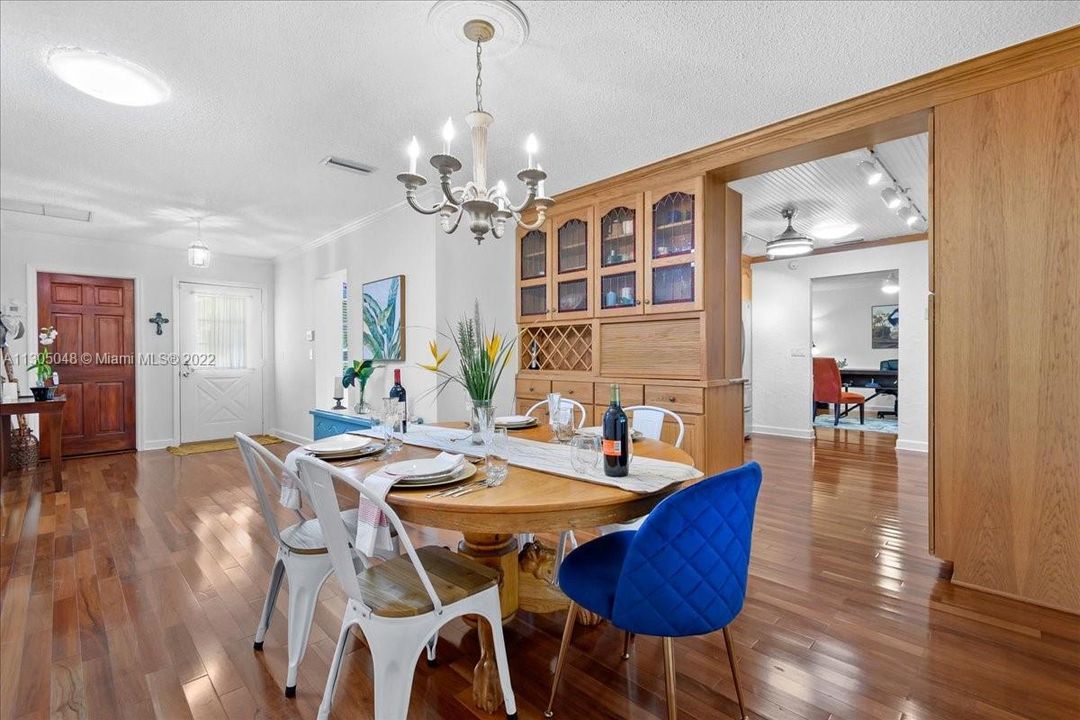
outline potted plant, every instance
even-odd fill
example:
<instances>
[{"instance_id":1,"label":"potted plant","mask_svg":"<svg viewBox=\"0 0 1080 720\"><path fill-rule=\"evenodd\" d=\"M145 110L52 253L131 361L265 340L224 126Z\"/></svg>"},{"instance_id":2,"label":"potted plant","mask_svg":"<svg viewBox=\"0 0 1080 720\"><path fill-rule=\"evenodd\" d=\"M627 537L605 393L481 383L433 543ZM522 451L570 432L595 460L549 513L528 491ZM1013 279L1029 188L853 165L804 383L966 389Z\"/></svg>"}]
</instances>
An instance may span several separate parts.
<instances>
[{"instance_id":1,"label":"potted plant","mask_svg":"<svg viewBox=\"0 0 1080 720\"><path fill-rule=\"evenodd\" d=\"M431 341L428 346L434 361L430 364L420 364L421 367L439 375L443 379L436 387L437 395L451 383L456 383L464 388L470 402L469 419L471 428L474 434L473 441L478 442L481 429L489 428L494 418L493 397L504 370L511 356L515 340L505 340L494 328L489 335L486 331L477 302L472 316L463 316L445 336L450 338L459 355L459 365L455 373L442 369L442 365L449 355L449 350L441 351L436 341Z\"/></svg>"},{"instance_id":2,"label":"potted plant","mask_svg":"<svg viewBox=\"0 0 1080 720\"><path fill-rule=\"evenodd\" d=\"M370 411L364 398L367 383L374 371L374 364L372 360L366 360L362 362L354 360L351 367L345 367L343 374L342 383L343 387L347 388L357 384L359 385L360 400L354 410L358 413L364 413Z\"/></svg>"},{"instance_id":3,"label":"potted plant","mask_svg":"<svg viewBox=\"0 0 1080 720\"><path fill-rule=\"evenodd\" d=\"M28 369L36 374L37 383L30 388L36 401L53 399L54 388L47 385L48 379L53 378L55 386L57 379L49 360L49 355L47 349L43 349L31 357L34 361ZM41 328L39 335L39 345L45 348L54 344L58 334L53 326Z\"/></svg>"}]
</instances>

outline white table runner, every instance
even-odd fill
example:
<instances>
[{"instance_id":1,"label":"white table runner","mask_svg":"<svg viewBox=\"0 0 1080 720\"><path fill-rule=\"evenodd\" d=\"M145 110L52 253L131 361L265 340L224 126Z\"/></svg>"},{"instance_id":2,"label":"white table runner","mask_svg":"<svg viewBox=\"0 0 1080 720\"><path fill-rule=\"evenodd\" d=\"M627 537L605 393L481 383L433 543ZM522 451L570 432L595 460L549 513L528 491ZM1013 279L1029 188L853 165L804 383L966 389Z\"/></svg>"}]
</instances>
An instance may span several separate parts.
<instances>
[{"instance_id":1,"label":"white table runner","mask_svg":"<svg viewBox=\"0 0 1080 720\"><path fill-rule=\"evenodd\" d=\"M509 464L516 466L617 488L640 494L649 494L662 490L670 485L696 478L701 472L689 465L634 455L628 476L619 478L606 476L600 467L595 473L585 474L578 472L572 468L570 446L509 436ZM406 444L468 455L484 455L483 446L471 444L471 433L464 429L455 429L426 425L411 425L403 437ZM379 429L351 432L378 438L383 437Z\"/></svg>"}]
</instances>

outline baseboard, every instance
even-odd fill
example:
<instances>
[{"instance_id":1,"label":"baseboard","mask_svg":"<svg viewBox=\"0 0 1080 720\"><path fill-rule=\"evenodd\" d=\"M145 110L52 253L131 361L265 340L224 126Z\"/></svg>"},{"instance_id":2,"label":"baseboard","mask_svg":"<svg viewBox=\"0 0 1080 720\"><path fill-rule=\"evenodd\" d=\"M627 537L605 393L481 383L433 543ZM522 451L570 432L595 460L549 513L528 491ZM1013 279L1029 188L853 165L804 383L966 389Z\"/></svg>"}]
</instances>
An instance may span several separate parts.
<instances>
[{"instance_id":1,"label":"baseboard","mask_svg":"<svg viewBox=\"0 0 1080 720\"><path fill-rule=\"evenodd\" d=\"M304 445L312 442L314 438L305 437L279 429L272 428L266 432L298 445Z\"/></svg>"},{"instance_id":2,"label":"baseboard","mask_svg":"<svg viewBox=\"0 0 1080 720\"><path fill-rule=\"evenodd\" d=\"M768 435L801 439L810 440L814 439L815 435L813 429L808 428L804 429L758 425L756 424L752 426L752 434Z\"/></svg>"},{"instance_id":3,"label":"baseboard","mask_svg":"<svg viewBox=\"0 0 1080 720\"><path fill-rule=\"evenodd\" d=\"M174 439L162 439L160 440L155 440L147 441L138 445L137 450L142 451L160 450L177 444Z\"/></svg>"},{"instance_id":4,"label":"baseboard","mask_svg":"<svg viewBox=\"0 0 1080 720\"><path fill-rule=\"evenodd\" d=\"M919 441L898 439L896 443L896 450L901 451L925 453L928 453L929 447L929 443L926 441Z\"/></svg>"}]
</instances>

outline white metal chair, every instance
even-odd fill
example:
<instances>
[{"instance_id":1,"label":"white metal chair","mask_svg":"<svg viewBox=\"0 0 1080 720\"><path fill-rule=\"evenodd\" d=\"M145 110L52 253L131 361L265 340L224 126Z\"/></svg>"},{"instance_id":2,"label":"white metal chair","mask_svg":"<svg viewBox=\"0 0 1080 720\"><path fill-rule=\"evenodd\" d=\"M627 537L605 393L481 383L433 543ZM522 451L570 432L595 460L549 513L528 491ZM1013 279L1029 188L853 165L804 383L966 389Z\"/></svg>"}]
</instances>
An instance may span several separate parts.
<instances>
[{"instance_id":1,"label":"white metal chair","mask_svg":"<svg viewBox=\"0 0 1080 720\"><path fill-rule=\"evenodd\" d=\"M517 720L516 707L510 679L503 634L497 571L440 546L414 549L398 516L383 499L330 465L313 457L302 457L299 462L315 512L323 528L331 563L348 599L318 716L320 720L328 719L345 646L352 625L360 626L371 652L374 672L374 717L383 720L404 720L407 714L416 658L443 625L456 617L472 614L482 616L491 627L499 677L508 719ZM405 554L357 573L353 564L348 530L338 508L334 480L346 483L379 508L397 532Z\"/></svg>"},{"instance_id":2,"label":"white metal chair","mask_svg":"<svg viewBox=\"0 0 1080 720\"><path fill-rule=\"evenodd\" d=\"M560 409L564 409L568 406L572 408L572 414L575 410L579 418L575 426L578 430L583 427L587 418L587 413L583 405L577 401L567 398L560 399ZM548 406L546 400L541 400L530 407L525 414L527 417L534 417L533 413L539 408Z\"/></svg>"},{"instance_id":3,"label":"white metal chair","mask_svg":"<svg viewBox=\"0 0 1080 720\"><path fill-rule=\"evenodd\" d=\"M255 634L254 649L261 652L283 579L288 580L288 666L285 690L286 697L295 697L298 667L305 654L318 595L332 569L319 520L306 518L298 511L294 511L299 522L280 529L268 488L276 495L280 493L282 477L287 475L304 494L305 487L296 474L291 472L278 457L243 433L236 433L236 439L259 504L261 513L278 548L260 620ZM358 510L338 511L340 521L355 534Z\"/></svg>"}]
</instances>

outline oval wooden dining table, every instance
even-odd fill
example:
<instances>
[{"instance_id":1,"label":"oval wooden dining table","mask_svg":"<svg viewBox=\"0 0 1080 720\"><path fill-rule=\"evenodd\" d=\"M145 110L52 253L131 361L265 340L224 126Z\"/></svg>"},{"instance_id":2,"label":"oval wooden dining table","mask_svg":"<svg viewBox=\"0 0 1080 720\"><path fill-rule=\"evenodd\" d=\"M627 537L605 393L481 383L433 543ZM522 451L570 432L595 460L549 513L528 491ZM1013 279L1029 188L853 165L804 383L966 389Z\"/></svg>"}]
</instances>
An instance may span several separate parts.
<instances>
[{"instance_id":1,"label":"oval wooden dining table","mask_svg":"<svg viewBox=\"0 0 1080 720\"><path fill-rule=\"evenodd\" d=\"M503 484L456 497L431 496L433 490L392 490L386 500L404 521L464 534L457 551L501 572L500 595L504 624L513 618L518 609L546 614L566 609L569 602L552 582L554 551L537 542L520 549L516 535L526 533L556 533L570 529L590 529L607 524L629 521L644 516L663 499L683 486L698 481L703 475L646 496L613 487L519 467L511 466ZM481 619L477 624L481 655L474 671L473 694L476 707L488 713L495 712L502 703L490 628ZM662 441L643 439L633 443L634 454L693 466L693 460L686 452ZM514 437L548 442L552 437L547 425L510 433ZM393 460L435 456L439 451L405 444ZM374 461L344 467L342 471L361 479L383 463ZM461 452L481 454L483 450L463 440ZM440 426L465 428L463 423L447 423ZM582 621L595 623L600 619L586 615Z\"/></svg>"}]
</instances>

